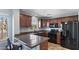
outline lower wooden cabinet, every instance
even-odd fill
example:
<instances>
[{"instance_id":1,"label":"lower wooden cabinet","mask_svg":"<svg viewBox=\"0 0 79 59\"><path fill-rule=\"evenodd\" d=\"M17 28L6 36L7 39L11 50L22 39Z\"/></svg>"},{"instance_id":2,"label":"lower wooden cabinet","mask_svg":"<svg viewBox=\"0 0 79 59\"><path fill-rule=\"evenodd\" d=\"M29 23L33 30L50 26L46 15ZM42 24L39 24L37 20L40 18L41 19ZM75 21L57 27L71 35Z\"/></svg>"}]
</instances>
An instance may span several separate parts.
<instances>
[{"instance_id":1,"label":"lower wooden cabinet","mask_svg":"<svg viewBox=\"0 0 79 59\"><path fill-rule=\"evenodd\" d=\"M44 42L40 44L40 50L48 50L48 41L49 40L45 41Z\"/></svg>"},{"instance_id":2,"label":"lower wooden cabinet","mask_svg":"<svg viewBox=\"0 0 79 59\"><path fill-rule=\"evenodd\" d=\"M57 37L56 42L57 44L61 44L61 32L57 32Z\"/></svg>"}]
</instances>

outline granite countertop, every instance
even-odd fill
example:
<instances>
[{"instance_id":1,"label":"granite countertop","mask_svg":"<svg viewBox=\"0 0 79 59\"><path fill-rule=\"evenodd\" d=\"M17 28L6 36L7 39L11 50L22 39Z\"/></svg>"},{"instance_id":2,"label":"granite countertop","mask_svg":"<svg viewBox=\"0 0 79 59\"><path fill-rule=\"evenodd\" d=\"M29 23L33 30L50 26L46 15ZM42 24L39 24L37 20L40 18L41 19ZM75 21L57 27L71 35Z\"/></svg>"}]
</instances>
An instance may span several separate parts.
<instances>
[{"instance_id":1,"label":"granite countertop","mask_svg":"<svg viewBox=\"0 0 79 59\"><path fill-rule=\"evenodd\" d=\"M25 45L29 47L29 48L33 48L39 45L50 38L46 37L44 37L32 34L24 34L22 35L16 36L16 38L17 38L25 43Z\"/></svg>"},{"instance_id":2,"label":"granite countertop","mask_svg":"<svg viewBox=\"0 0 79 59\"><path fill-rule=\"evenodd\" d=\"M40 31L44 30L45 31L50 31L50 28L41 28L37 29L25 28L21 28L20 30L21 34L23 32L31 32Z\"/></svg>"},{"instance_id":3,"label":"granite countertop","mask_svg":"<svg viewBox=\"0 0 79 59\"><path fill-rule=\"evenodd\" d=\"M57 30L61 32L62 30L62 28L51 28L47 27L49 28L40 28L36 29L26 28L21 28L20 31L21 33L30 32L34 32L43 31L50 32L51 30L52 29Z\"/></svg>"}]
</instances>

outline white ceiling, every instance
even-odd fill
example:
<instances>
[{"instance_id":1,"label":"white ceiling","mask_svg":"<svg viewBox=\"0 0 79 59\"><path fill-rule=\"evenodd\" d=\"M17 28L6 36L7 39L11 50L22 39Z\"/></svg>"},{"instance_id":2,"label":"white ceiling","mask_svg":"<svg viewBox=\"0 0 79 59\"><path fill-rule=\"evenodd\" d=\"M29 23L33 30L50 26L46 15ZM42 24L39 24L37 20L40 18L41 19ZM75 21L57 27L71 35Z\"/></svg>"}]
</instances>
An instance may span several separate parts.
<instances>
[{"instance_id":1,"label":"white ceiling","mask_svg":"<svg viewBox=\"0 0 79 59\"><path fill-rule=\"evenodd\" d=\"M78 13L79 9L21 9L21 13L24 14L32 16L35 16L43 18L55 18L60 17L69 16L78 15Z\"/></svg>"}]
</instances>

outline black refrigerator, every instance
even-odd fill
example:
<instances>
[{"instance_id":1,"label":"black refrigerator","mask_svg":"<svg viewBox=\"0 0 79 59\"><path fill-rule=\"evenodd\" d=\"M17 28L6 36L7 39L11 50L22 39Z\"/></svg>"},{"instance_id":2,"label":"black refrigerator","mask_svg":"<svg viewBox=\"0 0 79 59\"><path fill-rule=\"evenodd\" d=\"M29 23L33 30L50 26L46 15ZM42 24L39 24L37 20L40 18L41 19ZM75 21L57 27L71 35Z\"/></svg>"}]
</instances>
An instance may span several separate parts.
<instances>
[{"instance_id":1,"label":"black refrigerator","mask_svg":"<svg viewBox=\"0 0 79 59\"><path fill-rule=\"evenodd\" d=\"M76 22L74 21L75 22L69 21L71 22L67 22L67 24L63 23L62 26L62 27L64 34L62 34L66 37L61 41L61 46L66 47L64 48L68 48L74 50L78 50L79 48L79 22L77 20ZM68 34L67 32L68 30Z\"/></svg>"}]
</instances>

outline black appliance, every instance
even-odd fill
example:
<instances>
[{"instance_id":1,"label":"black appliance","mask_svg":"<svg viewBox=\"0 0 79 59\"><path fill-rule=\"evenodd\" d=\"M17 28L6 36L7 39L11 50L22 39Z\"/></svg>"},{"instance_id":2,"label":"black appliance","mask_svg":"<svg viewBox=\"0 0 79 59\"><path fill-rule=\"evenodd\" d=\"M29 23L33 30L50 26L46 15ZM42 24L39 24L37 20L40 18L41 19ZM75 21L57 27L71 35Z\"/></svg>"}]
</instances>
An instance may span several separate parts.
<instances>
[{"instance_id":1,"label":"black appliance","mask_svg":"<svg viewBox=\"0 0 79 59\"><path fill-rule=\"evenodd\" d=\"M58 28L58 26L59 28L58 23L54 23L56 24L49 24L49 28Z\"/></svg>"},{"instance_id":2,"label":"black appliance","mask_svg":"<svg viewBox=\"0 0 79 59\"><path fill-rule=\"evenodd\" d=\"M50 37L49 42L56 43L57 35L57 30L51 29L51 30L48 34L49 39Z\"/></svg>"},{"instance_id":3,"label":"black appliance","mask_svg":"<svg viewBox=\"0 0 79 59\"><path fill-rule=\"evenodd\" d=\"M61 37L62 37L61 40L61 46L63 46L63 47L75 50L78 50L79 48L79 22L78 21L74 22L76 21L72 22L68 22L66 25L64 22L62 28L63 26L63 31Z\"/></svg>"}]
</instances>

